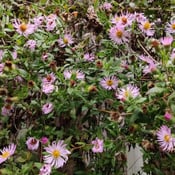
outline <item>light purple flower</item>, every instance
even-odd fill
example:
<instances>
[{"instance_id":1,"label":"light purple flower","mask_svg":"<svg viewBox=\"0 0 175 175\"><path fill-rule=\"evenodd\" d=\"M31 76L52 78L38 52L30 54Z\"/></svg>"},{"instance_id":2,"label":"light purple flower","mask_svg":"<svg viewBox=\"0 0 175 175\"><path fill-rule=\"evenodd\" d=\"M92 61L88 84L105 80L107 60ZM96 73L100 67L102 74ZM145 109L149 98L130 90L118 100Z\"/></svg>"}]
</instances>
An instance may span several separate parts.
<instances>
[{"instance_id":1,"label":"light purple flower","mask_svg":"<svg viewBox=\"0 0 175 175\"><path fill-rule=\"evenodd\" d=\"M43 83L42 86L42 92L46 94L49 94L53 92L55 88L56 87L52 84L48 83Z\"/></svg>"},{"instance_id":2,"label":"light purple flower","mask_svg":"<svg viewBox=\"0 0 175 175\"><path fill-rule=\"evenodd\" d=\"M49 164L53 167L57 168L61 167L67 162L68 158L68 154L72 153L68 150L66 148L67 145L66 144L65 145L63 140L59 140L58 142L52 142L52 144L47 147L43 148L46 150L47 153L48 154L43 157L44 161L44 163Z\"/></svg>"},{"instance_id":3,"label":"light purple flower","mask_svg":"<svg viewBox=\"0 0 175 175\"><path fill-rule=\"evenodd\" d=\"M91 62L93 62L95 59L95 57L93 53L88 53L84 54L84 60Z\"/></svg>"},{"instance_id":4,"label":"light purple flower","mask_svg":"<svg viewBox=\"0 0 175 175\"><path fill-rule=\"evenodd\" d=\"M153 62L151 62L151 63L144 67L143 72L145 74L147 74L155 72L157 69L157 64L156 64Z\"/></svg>"},{"instance_id":5,"label":"light purple flower","mask_svg":"<svg viewBox=\"0 0 175 175\"><path fill-rule=\"evenodd\" d=\"M0 164L4 162L8 159L14 154L16 149L16 145L12 143L12 145L11 143L8 147L4 147L4 148L0 150L1 154L0 155Z\"/></svg>"},{"instance_id":6,"label":"light purple flower","mask_svg":"<svg viewBox=\"0 0 175 175\"><path fill-rule=\"evenodd\" d=\"M84 80L85 76L84 73L79 70L74 71L76 70L66 70L63 72L65 79L70 79L75 76L76 79L80 80Z\"/></svg>"},{"instance_id":7,"label":"light purple flower","mask_svg":"<svg viewBox=\"0 0 175 175\"><path fill-rule=\"evenodd\" d=\"M105 89L110 90L114 89L115 90L117 88L118 82L115 76L110 76L112 77L107 77L103 78L100 82L100 85Z\"/></svg>"},{"instance_id":8,"label":"light purple flower","mask_svg":"<svg viewBox=\"0 0 175 175\"><path fill-rule=\"evenodd\" d=\"M34 40L28 40L25 45L27 47L32 51L34 51L36 46L36 43L38 43Z\"/></svg>"},{"instance_id":9,"label":"light purple flower","mask_svg":"<svg viewBox=\"0 0 175 175\"><path fill-rule=\"evenodd\" d=\"M29 137L26 142L27 148L30 150L37 150L39 146L39 140L33 137Z\"/></svg>"},{"instance_id":10,"label":"light purple flower","mask_svg":"<svg viewBox=\"0 0 175 175\"><path fill-rule=\"evenodd\" d=\"M26 37L31 34L35 32L35 27L36 29L35 25L28 23L29 24L23 23L21 23L19 19L15 19L17 20L14 20L13 26L14 26L17 32L21 35L25 36Z\"/></svg>"},{"instance_id":11,"label":"light purple flower","mask_svg":"<svg viewBox=\"0 0 175 175\"><path fill-rule=\"evenodd\" d=\"M141 21L139 25L140 30L145 34L148 36L153 36L155 32L153 28L153 23L150 23L148 20L144 21L146 20L142 21Z\"/></svg>"},{"instance_id":12,"label":"light purple flower","mask_svg":"<svg viewBox=\"0 0 175 175\"><path fill-rule=\"evenodd\" d=\"M47 61L48 59L48 53L43 53L42 55L42 59L43 61Z\"/></svg>"},{"instance_id":13,"label":"light purple flower","mask_svg":"<svg viewBox=\"0 0 175 175\"><path fill-rule=\"evenodd\" d=\"M167 23L166 30L168 34L174 34L175 32L175 19L171 19L170 23Z\"/></svg>"},{"instance_id":14,"label":"light purple flower","mask_svg":"<svg viewBox=\"0 0 175 175\"><path fill-rule=\"evenodd\" d=\"M47 76L42 79L42 83L44 84L47 83L51 83L51 84L55 82L56 78L55 74L53 72L47 75Z\"/></svg>"},{"instance_id":15,"label":"light purple flower","mask_svg":"<svg viewBox=\"0 0 175 175\"><path fill-rule=\"evenodd\" d=\"M127 13L124 14L123 12L121 15L117 15L117 13L114 17L113 19L112 17L112 23L117 25L121 25L125 27L128 26L130 26L132 23L134 19L133 16L133 14Z\"/></svg>"},{"instance_id":16,"label":"light purple flower","mask_svg":"<svg viewBox=\"0 0 175 175\"><path fill-rule=\"evenodd\" d=\"M59 38L58 41L58 43L60 47L64 47L69 46L74 43L72 36L70 34L66 34L62 37L64 38Z\"/></svg>"},{"instance_id":17,"label":"light purple flower","mask_svg":"<svg viewBox=\"0 0 175 175\"><path fill-rule=\"evenodd\" d=\"M33 21L36 28L36 29L41 26L44 21L44 16L38 16L34 18Z\"/></svg>"},{"instance_id":18,"label":"light purple flower","mask_svg":"<svg viewBox=\"0 0 175 175\"><path fill-rule=\"evenodd\" d=\"M144 14L145 13L141 13L135 12L133 16L134 20L138 22L139 23L140 23L144 21L148 21Z\"/></svg>"},{"instance_id":19,"label":"light purple flower","mask_svg":"<svg viewBox=\"0 0 175 175\"><path fill-rule=\"evenodd\" d=\"M162 45L166 46L170 46L171 45L173 41L173 37L171 36L165 36L167 37L160 38L160 43L161 41Z\"/></svg>"},{"instance_id":20,"label":"light purple flower","mask_svg":"<svg viewBox=\"0 0 175 175\"><path fill-rule=\"evenodd\" d=\"M44 114L48 114L48 113L52 112L53 108L53 104L51 103L47 103L42 106L42 111Z\"/></svg>"},{"instance_id":21,"label":"light purple flower","mask_svg":"<svg viewBox=\"0 0 175 175\"><path fill-rule=\"evenodd\" d=\"M54 30L56 26L56 22L57 16L55 14L51 14L47 16L46 19L46 30L49 31L53 31Z\"/></svg>"},{"instance_id":22,"label":"light purple flower","mask_svg":"<svg viewBox=\"0 0 175 175\"><path fill-rule=\"evenodd\" d=\"M98 138L97 138L91 142L93 145L92 152L97 153L102 153L103 151L103 149L104 145L103 140L102 140Z\"/></svg>"},{"instance_id":23,"label":"light purple flower","mask_svg":"<svg viewBox=\"0 0 175 175\"><path fill-rule=\"evenodd\" d=\"M131 98L135 98L140 95L139 88L136 87L136 86L129 84L130 85L125 86L127 87L121 88L116 92L116 97L122 101L125 101Z\"/></svg>"},{"instance_id":24,"label":"light purple flower","mask_svg":"<svg viewBox=\"0 0 175 175\"><path fill-rule=\"evenodd\" d=\"M151 57L143 55L140 55L139 58L140 59L145 62L149 64L150 64L154 61L153 60Z\"/></svg>"},{"instance_id":25,"label":"light purple flower","mask_svg":"<svg viewBox=\"0 0 175 175\"><path fill-rule=\"evenodd\" d=\"M39 175L50 175L52 170L52 168L50 164L44 164L40 169Z\"/></svg>"},{"instance_id":26,"label":"light purple flower","mask_svg":"<svg viewBox=\"0 0 175 175\"><path fill-rule=\"evenodd\" d=\"M117 44L121 44L129 42L130 35L129 31L124 28L125 27L121 25L117 25L113 27L111 27L109 34L109 36L111 39L113 41Z\"/></svg>"},{"instance_id":27,"label":"light purple flower","mask_svg":"<svg viewBox=\"0 0 175 175\"><path fill-rule=\"evenodd\" d=\"M160 147L163 151L172 151L174 150L175 142L175 138L173 138L171 133L171 129L169 128L165 125L164 125L158 130L157 135L157 139L159 143Z\"/></svg>"}]
</instances>

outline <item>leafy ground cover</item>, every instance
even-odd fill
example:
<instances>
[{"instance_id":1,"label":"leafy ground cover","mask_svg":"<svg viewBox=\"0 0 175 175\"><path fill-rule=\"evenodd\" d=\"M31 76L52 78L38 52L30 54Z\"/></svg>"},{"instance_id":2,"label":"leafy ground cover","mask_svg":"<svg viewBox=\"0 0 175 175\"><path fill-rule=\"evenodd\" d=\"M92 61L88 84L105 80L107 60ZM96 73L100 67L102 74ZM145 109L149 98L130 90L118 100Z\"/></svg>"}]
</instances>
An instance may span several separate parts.
<instances>
[{"instance_id":1,"label":"leafy ground cover","mask_svg":"<svg viewBox=\"0 0 175 175\"><path fill-rule=\"evenodd\" d=\"M158 0L141 1L99 0L30 0L1 0L0 5L0 135L0 173L4 175L31 175L35 174L46 175L120 175L126 174L126 149L138 145L142 148L144 162L141 173L165 175L175 174L174 154L175 140L174 134L175 130L175 76L175 26L174 1Z\"/></svg>"}]
</instances>

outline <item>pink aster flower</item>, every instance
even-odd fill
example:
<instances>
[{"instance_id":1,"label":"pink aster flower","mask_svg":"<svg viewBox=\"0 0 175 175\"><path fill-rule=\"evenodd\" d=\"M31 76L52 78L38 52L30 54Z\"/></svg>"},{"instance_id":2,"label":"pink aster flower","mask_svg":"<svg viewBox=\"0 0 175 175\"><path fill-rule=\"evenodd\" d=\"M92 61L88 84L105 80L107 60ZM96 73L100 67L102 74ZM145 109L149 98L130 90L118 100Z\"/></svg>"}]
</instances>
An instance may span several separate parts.
<instances>
[{"instance_id":1,"label":"pink aster flower","mask_svg":"<svg viewBox=\"0 0 175 175\"><path fill-rule=\"evenodd\" d=\"M91 142L93 145L92 151L95 153L102 153L103 152L103 148L104 144L102 139L101 141L99 138L97 138Z\"/></svg>"},{"instance_id":2,"label":"pink aster flower","mask_svg":"<svg viewBox=\"0 0 175 175\"><path fill-rule=\"evenodd\" d=\"M79 70L74 71L76 70L66 70L63 72L65 79L70 79L75 76L76 79L80 80L84 80L85 76L84 73Z\"/></svg>"},{"instance_id":3,"label":"pink aster flower","mask_svg":"<svg viewBox=\"0 0 175 175\"><path fill-rule=\"evenodd\" d=\"M130 84L125 87L123 88L120 88L116 94L116 97L122 101L125 101L131 98L135 98L140 95L139 88L138 88L135 86Z\"/></svg>"},{"instance_id":4,"label":"pink aster flower","mask_svg":"<svg viewBox=\"0 0 175 175\"><path fill-rule=\"evenodd\" d=\"M4 148L0 150L1 153L0 158L0 164L4 162L11 157L14 153L16 149L16 145L12 143L12 145L11 143L8 147L4 147Z\"/></svg>"},{"instance_id":5,"label":"pink aster flower","mask_svg":"<svg viewBox=\"0 0 175 175\"><path fill-rule=\"evenodd\" d=\"M95 57L93 53L88 53L84 54L84 60L91 62L93 62L95 59Z\"/></svg>"},{"instance_id":6,"label":"pink aster flower","mask_svg":"<svg viewBox=\"0 0 175 175\"><path fill-rule=\"evenodd\" d=\"M68 158L68 154L72 153L68 150L66 148L67 145L66 144L65 145L63 140L59 140L57 143L56 141L52 142L52 144L47 147L44 148L46 151L48 155L46 155L43 157L44 161L44 163L49 164L53 167L57 168L61 167L67 162Z\"/></svg>"},{"instance_id":7,"label":"pink aster flower","mask_svg":"<svg viewBox=\"0 0 175 175\"><path fill-rule=\"evenodd\" d=\"M53 31L54 30L56 26L56 22L57 16L55 14L51 14L47 16L46 19L46 30L49 31Z\"/></svg>"},{"instance_id":8,"label":"pink aster flower","mask_svg":"<svg viewBox=\"0 0 175 175\"><path fill-rule=\"evenodd\" d=\"M39 146L39 140L33 137L29 137L26 142L27 148L30 150L37 150Z\"/></svg>"},{"instance_id":9,"label":"pink aster flower","mask_svg":"<svg viewBox=\"0 0 175 175\"><path fill-rule=\"evenodd\" d=\"M48 53L43 53L42 55L42 59L43 61L47 61L48 59Z\"/></svg>"},{"instance_id":10,"label":"pink aster flower","mask_svg":"<svg viewBox=\"0 0 175 175\"><path fill-rule=\"evenodd\" d=\"M144 14L145 13L141 13L135 12L133 16L134 20L138 22L139 23L141 23L143 21L147 21L147 19Z\"/></svg>"},{"instance_id":11,"label":"pink aster flower","mask_svg":"<svg viewBox=\"0 0 175 175\"><path fill-rule=\"evenodd\" d=\"M36 28L36 29L41 26L44 21L44 16L38 16L34 18L33 21Z\"/></svg>"},{"instance_id":12,"label":"pink aster flower","mask_svg":"<svg viewBox=\"0 0 175 175\"><path fill-rule=\"evenodd\" d=\"M39 175L50 175L52 170L52 168L50 164L44 164L40 169Z\"/></svg>"},{"instance_id":13,"label":"pink aster flower","mask_svg":"<svg viewBox=\"0 0 175 175\"><path fill-rule=\"evenodd\" d=\"M157 64L156 64L153 62L152 62L146 66L145 67L143 70L143 73L146 74L152 73L156 71L157 69Z\"/></svg>"},{"instance_id":14,"label":"pink aster flower","mask_svg":"<svg viewBox=\"0 0 175 175\"><path fill-rule=\"evenodd\" d=\"M28 40L25 45L27 47L32 51L34 51L36 46L36 43L38 43L34 40Z\"/></svg>"},{"instance_id":15,"label":"pink aster flower","mask_svg":"<svg viewBox=\"0 0 175 175\"><path fill-rule=\"evenodd\" d=\"M49 83L43 83L42 86L42 92L46 94L50 94L54 91L55 87L53 84Z\"/></svg>"},{"instance_id":16,"label":"pink aster flower","mask_svg":"<svg viewBox=\"0 0 175 175\"><path fill-rule=\"evenodd\" d=\"M167 121L171 120L172 116L172 114L167 111L166 112L164 115L164 117Z\"/></svg>"},{"instance_id":17,"label":"pink aster flower","mask_svg":"<svg viewBox=\"0 0 175 175\"><path fill-rule=\"evenodd\" d=\"M63 37L63 38L58 39L58 42L60 47L64 47L69 46L74 43L72 36L69 34L65 34Z\"/></svg>"},{"instance_id":18,"label":"pink aster flower","mask_svg":"<svg viewBox=\"0 0 175 175\"><path fill-rule=\"evenodd\" d=\"M11 105L7 104L6 104L2 107L1 112L1 114L4 116L11 116L12 114L13 107Z\"/></svg>"},{"instance_id":19,"label":"pink aster flower","mask_svg":"<svg viewBox=\"0 0 175 175\"><path fill-rule=\"evenodd\" d=\"M171 19L170 23L167 23L166 30L168 34L174 34L175 32L175 19Z\"/></svg>"},{"instance_id":20,"label":"pink aster flower","mask_svg":"<svg viewBox=\"0 0 175 175\"><path fill-rule=\"evenodd\" d=\"M160 147L163 151L173 151L175 144L175 140L172 136L171 133L171 129L169 128L165 125L164 125L158 130L157 135L157 139L159 143Z\"/></svg>"},{"instance_id":21,"label":"pink aster flower","mask_svg":"<svg viewBox=\"0 0 175 175\"><path fill-rule=\"evenodd\" d=\"M53 104L51 103L47 103L43 105L42 110L43 113L46 114L50 113L53 109Z\"/></svg>"},{"instance_id":22,"label":"pink aster flower","mask_svg":"<svg viewBox=\"0 0 175 175\"><path fill-rule=\"evenodd\" d=\"M42 83L51 83L51 84L55 82L56 78L55 74L53 72L47 75L47 76L42 79Z\"/></svg>"},{"instance_id":23,"label":"pink aster flower","mask_svg":"<svg viewBox=\"0 0 175 175\"><path fill-rule=\"evenodd\" d=\"M125 27L128 26L130 26L132 23L134 19L132 14L128 13L123 14L125 13L120 14L122 15L115 15L113 19L112 17L112 23L117 25L121 25Z\"/></svg>"},{"instance_id":24,"label":"pink aster flower","mask_svg":"<svg viewBox=\"0 0 175 175\"><path fill-rule=\"evenodd\" d=\"M153 60L150 56L141 55L140 54L139 59L149 64L150 64L154 61Z\"/></svg>"},{"instance_id":25,"label":"pink aster flower","mask_svg":"<svg viewBox=\"0 0 175 175\"><path fill-rule=\"evenodd\" d=\"M141 21L139 25L140 30L145 34L148 36L153 36L155 31L154 31L153 27L153 23L150 23L148 20L144 21L146 20L142 21Z\"/></svg>"},{"instance_id":26,"label":"pink aster flower","mask_svg":"<svg viewBox=\"0 0 175 175\"><path fill-rule=\"evenodd\" d=\"M19 20L15 20L13 25L18 33L21 35L24 35L26 37L31 34L35 32L35 25L28 23L29 24L23 23L22 24Z\"/></svg>"},{"instance_id":27,"label":"pink aster flower","mask_svg":"<svg viewBox=\"0 0 175 175\"><path fill-rule=\"evenodd\" d=\"M171 45L173 41L173 37L171 36L165 36L167 37L160 38L160 42L161 42L163 46L170 46Z\"/></svg>"},{"instance_id":28,"label":"pink aster flower","mask_svg":"<svg viewBox=\"0 0 175 175\"><path fill-rule=\"evenodd\" d=\"M112 41L113 41L117 44L121 44L126 43L129 41L129 37L130 37L129 31L128 31L124 28L125 27L121 25L117 25L113 27L111 27L109 35Z\"/></svg>"},{"instance_id":29,"label":"pink aster flower","mask_svg":"<svg viewBox=\"0 0 175 175\"><path fill-rule=\"evenodd\" d=\"M118 82L115 76L110 76L112 77L107 77L103 78L100 82L100 85L105 89L110 90L114 89L115 90L117 88Z\"/></svg>"}]
</instances>

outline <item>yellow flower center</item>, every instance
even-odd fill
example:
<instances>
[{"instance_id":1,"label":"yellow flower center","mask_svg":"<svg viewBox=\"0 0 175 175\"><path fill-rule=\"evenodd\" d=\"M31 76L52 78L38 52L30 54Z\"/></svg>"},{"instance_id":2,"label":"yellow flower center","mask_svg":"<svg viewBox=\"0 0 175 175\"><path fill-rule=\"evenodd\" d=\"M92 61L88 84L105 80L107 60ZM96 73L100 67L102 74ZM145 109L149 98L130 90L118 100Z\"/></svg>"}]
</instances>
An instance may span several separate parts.
<instances>
[{"instance_id":1,"label":"yellow flower center","mask_svg":"<svg viewBox=\"0 0 175 175\"><path fill-rule=\"evenodd\" d=\"M60 157L60 152L58 150L54 150L52 153L53 157L56 158Z\"/></svg>"},{"instance_id":2,"label":"yellow flower center","mask_svg":"<svg viewBox=\"0 0 175 175\"><path fill-rule=\"evenodd\" d=\"M149 30L151 27L151 25L148 21L144 23L143 27L145 30Z\"/></svg>"},{"instance_id":3,"label":"yellow flower center","mask_svg":"<svg viewBox=\"0 0 175 175\"><path fill-rule=\"evenodd\" d=\"M68 39L64 37L63 40L64 43L67 44L68 44Z\"/></svg>"},{"instance_id":4,"label":"yellow flower center","mask_svg":"<svg viewBox=\"0 0 175 175\"><path fill-rule=\"evenodd\" d=\"M23 32L25 32L27 28L27 25L24 23L23 22L20 26L20 30Z\"/></svg>"},{"instance_id":5,"label":"yellow flower center","mask_svg":"<svg viewBox=\"0 0 175 175\"><path fill-rule=\"evenodd\" d=\"M130 96L130 93L127 89L124 93L124 95L126 98Z\"/></svg>"},{"instance_id":6,"label":"yellow flower center","mask_svg":"<svg viewBox=\"0 0 175 175\"><path fill-rule=\"evenodd\" d=\"M170 136L169 135L165 135L164 137L164 141L169 142L170 140Z\"/></svg>"},{"instance_id":7,"label":"yellow flower center","mask_svg":"<svg viewBox=\"0 0 175 175\"><path fill-rule=\"evenodd\" d=\"M126 24L127 22L127 18L126 17L122 17L121 19L123 24Z\"/></svg>"},{"instance_id":8,"label":"yellow flower center","mask_svg":"<svg viewBox=\"0 0 175 175\"><path fill-rule=\"evenodd\" d=\"M116 32L116 36L119 38L121 38L123 36L123 32L121 30L117 30Z\"/></svg>"},{"instance_id":9,"label":"yellow flower center","mask_svg":"<svg viewBox=\"0 0 175 175\"><path fill-rule=\"evenodd\" d=\"M174 22L171 26L174 31L175 29L175 24Z\"/></svg>"},{"instance_id":10,"label":"yellow flower center","mask_svg":"<svg viewBox=\"0 0 175 175\"><path fill-rule=\"evenodd\" d=\"M107 80L106 83L108 86L112 86L113 85L113 81L111 80Z\"/></svg>"},{"instance_id":11,"label":"yellow flower center","mask_svg":"<svg viewBox=\"0 0 175 175\"><path fill-rule=\"evenodd\" d=\"M10 155L11 154L7 151L5 152L0 156L4 159L5 159L9 157Z\"/></svg>"}]
</instances>

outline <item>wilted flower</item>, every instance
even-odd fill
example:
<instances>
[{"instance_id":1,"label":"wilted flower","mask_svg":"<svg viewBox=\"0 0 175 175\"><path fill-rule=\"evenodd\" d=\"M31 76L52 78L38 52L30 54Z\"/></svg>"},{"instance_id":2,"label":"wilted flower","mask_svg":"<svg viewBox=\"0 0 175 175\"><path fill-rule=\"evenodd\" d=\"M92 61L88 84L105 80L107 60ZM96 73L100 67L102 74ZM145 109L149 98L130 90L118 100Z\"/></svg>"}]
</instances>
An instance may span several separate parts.
<instances>
[{"instance_id":1,"label":"wilted flower","mask_svg":"<svg viewBox=\"0 0 175 175\"><path fill-rule=\"evenodd\" d=\"M53 143L47 147L44 148L48 154L43 157L44 161L44 163L49 164L53 167L57 168L61 167L67 162L68 158L68 154L72 153L70 151L66 149L66 145L63 140L59 140L58 142L54 141L55 142L51 142Z\"/></svg>"},{"instance_id":2,"label":"wilted flower","mask_svg":"<svg viewBox=\"0 0 175 175\"><path fill-rule=\"evenodd\" d=\"M146 20L142 21L141 21L139 25L139 27L143 33L147 35L148 36L153 36L155 31L154 31L153 27L153 23L150 23L148 20L144 21Z\"/></svg>"},{"instance_id":3,"label":"wilted flower","mask_svg":"<svg viewBox=\"0 0 175 175\"><path fill-rule=\"evenodd\" d=\"M25 45L27 47L32 51L34 51L36 46L36 41L34 40L28 40Z\"/></svg>"},{"instance_id":4,"label":"wilted flower","mask_svg":"<svg viewBox=\"0 0 175 175\"><path fill-rule=\"evenodd\" d=\"M51 103L47 103L43 105L42 110L43 113L46 114L50 113L53 109L53 104Z\"/></svg>"},{"instance_id":5,"label":"wilted flower","mask_svg":"<svg viewBox=\"0 0 175 175\"><path fill-rule=\"evenodd\" d=\"M137 87L130 84L125 87L123 88L120 88L116 94L116 97L122 101L128 100L130 98L135 98L140 95L139 91L139 87L138 89Z\"/></svg>"},{"instance_id":6,"label":"wilted flower","mask_svg":"<svg viewBox=\"0 0 175 175\"><path fill-rule=\"evenodd\" d=\"M108 90L110 90L114 89L115 90L117 88L118 82L115 76L110 76L112 77L106 77L101 80L100 83L102 87Z\"/></svg>"},{"instance_id":7,"label":"wilted flower","mask_svg":"<svg viewBox=\"0 0 175 175\"><path fill-rule=\"evenodd\" d=\"M40 172L39 175L50 175L51 173L52 168L50 164L45 164L40 168Z\"/></svg>"},{"instance_id":8,"label":"wilted flower","mask_svg":"<svg viewBox=\"0 0 175 175\"><path fill-rule=\"evenodd\" d=\"M125 29L124 26L120 25L115 25L117 26L111 27L109 35L112 41L113 41L117 44L120 44L127 43L129 40L130 35L128 30Z\"/></svg>"},{"instance_id":9,"label":"wilted flower","mask_svg":"<svg viewBox=\"0 0 175 175\"><path fill-rule=\"evenodd\" d=\"M102 153L103 152L103 148L104 144L102 139L101 141L99 138L97 138L91 142L93 145L92 151L95 153Z\"/></svg>"},{"instance_id":10,"label":"wilted flower","mask_svg":"<svg viewBox=\"0 0 175 175\"><path fill-rule=\"evenodd\" d=\"M175 144L175 140L172 136L171 133L171 129L169 128L165 125L161 126L161 127L157 133L157 139L162 150L165 151L173 151Z\"/></svg>"},{"instance_id":11,"label":"wilted flower","mask_svg":"<svg viewBox=\"0 0 175 175\"><path fill-rule=\"evenodd\" d=\"M5 161L10 158L10 155L11 157L14 153L16 149L16 145L12 143L13 144L11 144L7 147L5 147L1 150L0 151L1 152L0 159L0 164L4 162Z\"/></svg>"},{"instance_id":12,"label":"wilted flower","mask_svg":"<svg viewBox=\"0 0 175 175\"><path fill-rule=\"evenodd\" d=\"M161 41L162 45L166 46L170 46L171 45L173 41L173 37L171 36L165 36L167 37L160 38L160 43Z\"/></svg>"},{"instance_id":13,"label":"wilted flower","mask_svg":"<svg viewBox=\"0 0 175 175\"><path fill-rule=\"evenodd\" d=\"M64 47L69 46L74 43L72 36L69 34L65 34L63 37L63 38L58 39L58 42L60 47Z\"/></svg>"},{"instance_id":14,"label":"wilted flower","mask_svg":"<svg viewBox=\"0 0 175 175\"><path fill-rule=\"evenodd\" d=\"M35 25L28 23L29 24L23 23L21 23L18 19L16 20L15 20L13 25L18 33L21 35L24 35L26 37L31 34L35 32Z\"/></svg>"},{"instance_id":15,"label":"wilted flower","mask_svg":"<svg viewBox=\"0 0 175 175\"><path fill-rule=\"evenodd\" d=\"M33 137L29 137L26 142L27 148L30 150L37 150L39 146L39 140Z\"/></svg>"}]
</instances>

